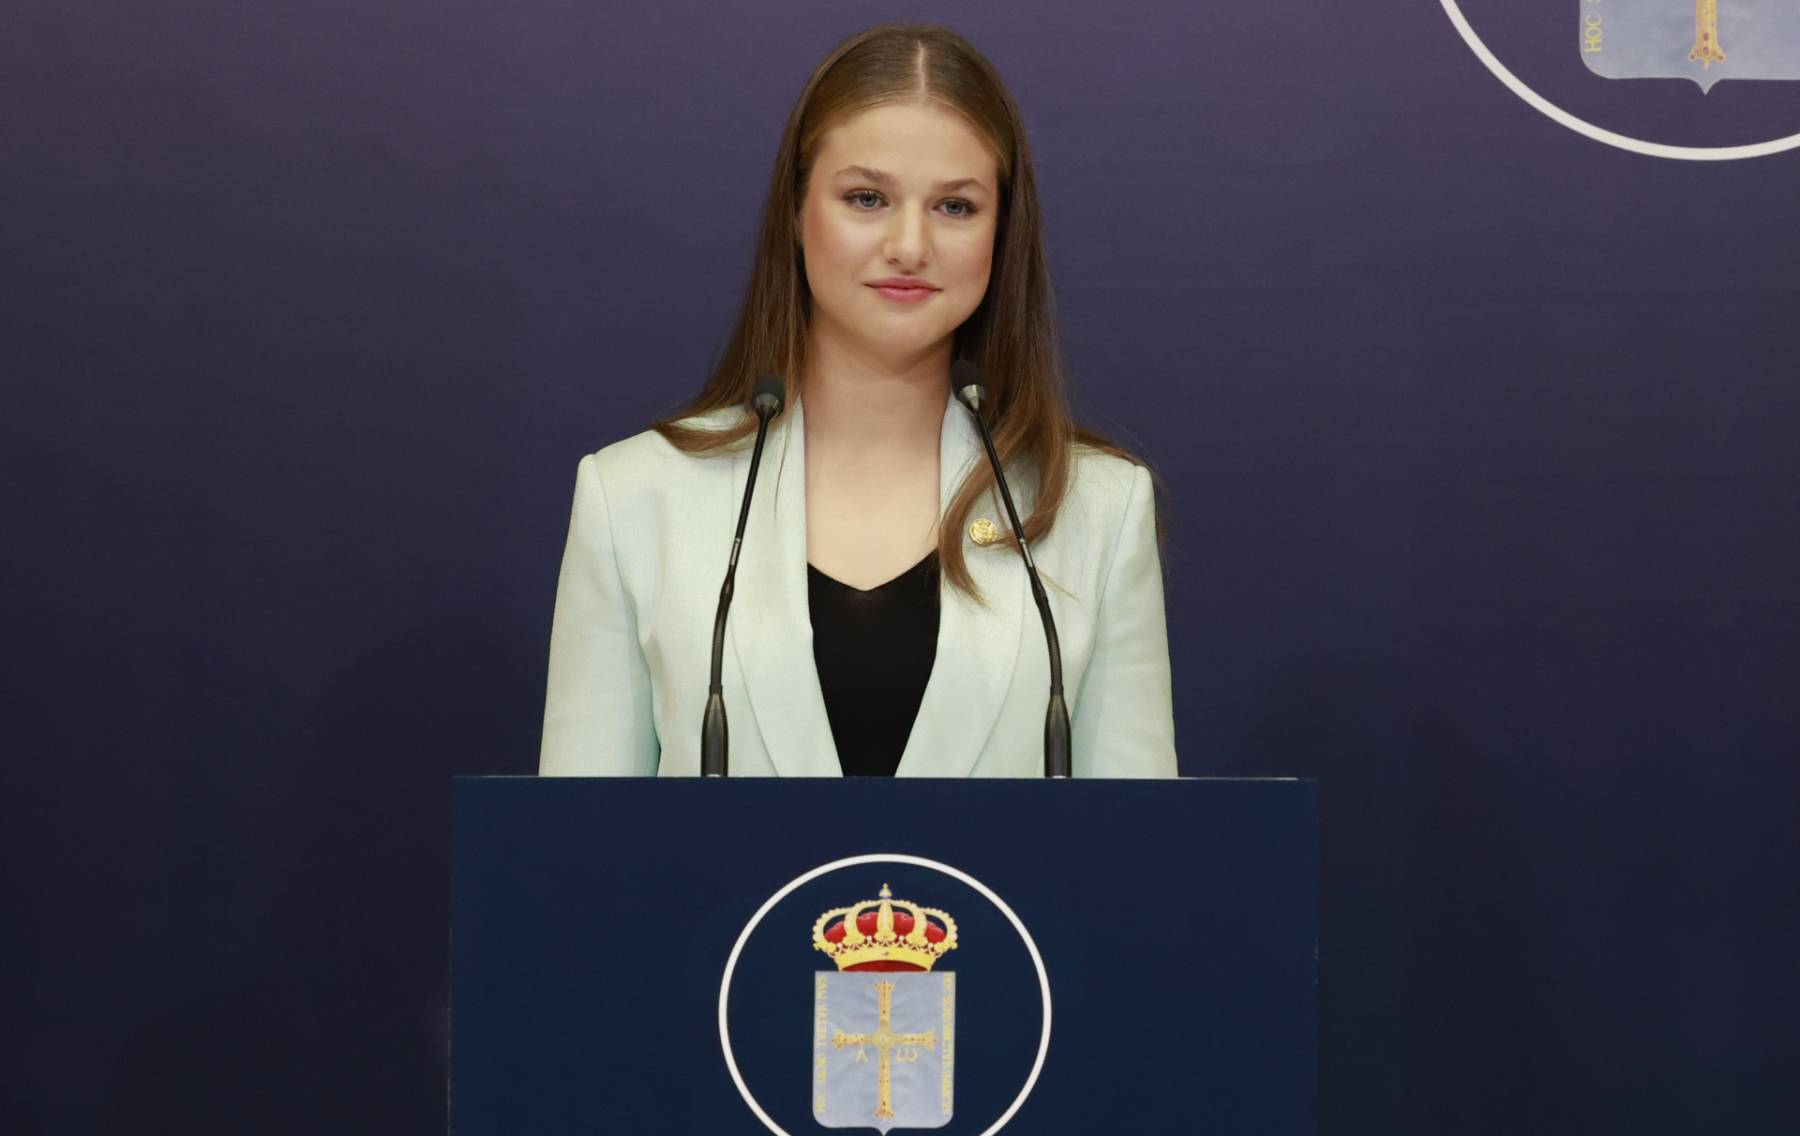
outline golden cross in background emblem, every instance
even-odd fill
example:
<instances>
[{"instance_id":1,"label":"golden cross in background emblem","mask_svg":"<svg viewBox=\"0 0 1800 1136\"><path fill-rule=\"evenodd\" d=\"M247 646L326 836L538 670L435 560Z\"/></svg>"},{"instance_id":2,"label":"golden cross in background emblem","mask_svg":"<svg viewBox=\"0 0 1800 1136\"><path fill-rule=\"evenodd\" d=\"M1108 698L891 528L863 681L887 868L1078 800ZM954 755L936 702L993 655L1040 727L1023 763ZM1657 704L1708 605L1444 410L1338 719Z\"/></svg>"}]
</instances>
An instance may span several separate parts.
<instances>
[{"instance_id":1,"label":"golden cross in background emblem","mask_svg":"<svg viewBox=\"0 0 1800 1136\"><path fill-rule=\"evenodd\" d=\"M878 1069L877 1076L878 1098L875 1117L893 1119L891 1065L896 1049L918 1047L934 1051L936 1044L935 1030L910 1034L895 1034L891 1028L892 997L895 984L890 980L875 983L878 1000L878 1023L874 1033L847 1035L840 1028L832 1041L839 1051L849 1046L872 1046L878 1051ZM908 1060L902 1054L898 1060Z\"/></svg>"},{"instance_id":2,"label":"golden cross in background emblem","mask_svg":"<svg viewBox=\"0 0 1800 1136\"><path fill-rule=\"evenodd\" d=\"M1723 62L1726 58L1720 46L1718 30L1717 0L1695 0L1695 41L1689 56L1690 61L1702 61L1703 70L1709 70L1711 61Z\"/></svg>"}]
</instances>

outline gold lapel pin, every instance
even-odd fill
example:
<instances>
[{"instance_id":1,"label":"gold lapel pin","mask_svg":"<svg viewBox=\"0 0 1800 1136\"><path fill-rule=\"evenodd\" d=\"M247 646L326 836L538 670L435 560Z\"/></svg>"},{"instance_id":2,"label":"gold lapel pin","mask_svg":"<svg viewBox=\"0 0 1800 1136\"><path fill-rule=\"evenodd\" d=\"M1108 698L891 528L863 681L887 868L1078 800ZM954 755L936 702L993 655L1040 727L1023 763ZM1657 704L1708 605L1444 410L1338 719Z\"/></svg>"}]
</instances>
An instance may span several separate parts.
<instances>
[{"instance_id":1,"label":"gold lapel pin","mask_svg":"<svg viewBox=\"0 0 1800 1136\"><path fill-rule=\"evenodd\" d=\"M971 538L977 545L986 546L993 544L1001 539L1000 529L992 520L985 518L977 518L970 523L968 532Z\"/></svg>"}]
</instances>

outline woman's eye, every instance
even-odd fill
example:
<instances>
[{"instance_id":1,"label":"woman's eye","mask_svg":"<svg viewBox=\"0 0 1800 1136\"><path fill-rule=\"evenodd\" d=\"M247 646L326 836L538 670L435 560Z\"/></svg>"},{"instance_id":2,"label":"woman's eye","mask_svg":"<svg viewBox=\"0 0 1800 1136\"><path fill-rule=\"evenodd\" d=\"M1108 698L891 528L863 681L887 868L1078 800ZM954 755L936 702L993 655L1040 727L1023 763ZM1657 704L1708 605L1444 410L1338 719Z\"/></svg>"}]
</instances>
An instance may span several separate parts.
<instances>
[{"instance_id":1,"label":"woman's eye","mask_svg":"<svg viewBox=\"0 0 1800 1136\"><path fill-rule=\"evenodd\" d=\"M881 195L873 191L860 190L851 192L845 195L844 200L866 212L882 202ZM960 207L946 215L959 219L971 217L976 211L972 203L963 199L949 199L944 204Z\"/></svg>"}]
</instances>

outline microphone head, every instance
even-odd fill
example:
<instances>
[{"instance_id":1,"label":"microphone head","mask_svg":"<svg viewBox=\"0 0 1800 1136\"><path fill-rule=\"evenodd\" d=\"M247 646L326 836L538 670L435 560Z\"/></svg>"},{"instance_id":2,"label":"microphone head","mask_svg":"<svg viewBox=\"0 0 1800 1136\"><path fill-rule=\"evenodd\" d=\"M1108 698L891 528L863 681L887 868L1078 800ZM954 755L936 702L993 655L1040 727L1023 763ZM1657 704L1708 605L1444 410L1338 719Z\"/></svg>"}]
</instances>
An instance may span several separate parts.
<instances>
[{"instance_id":1,"label":"microphone head","mask_svg":"<svg viewBox=\"0 0 1800 1136\"><path fill-rule=\"evenodd\" d=\"M952 365L950 375L951 385L957 399L972 411L978 413L986 396L985 380L981 371L976 365L966 359L958 359Z\"/></svg>"},{"instance_id":2,"label":"microphone head","mask_svg":"<svg viewBox=\"0 0 1800 1136\"><path fill-rule=\"evenodd\" d=\"M766 414L771 418L780 414L785 406L785 388L781 379L772 374L764 374L754 381L750 399L751 406L760 415Z\"/></svg>"}]
</instances>

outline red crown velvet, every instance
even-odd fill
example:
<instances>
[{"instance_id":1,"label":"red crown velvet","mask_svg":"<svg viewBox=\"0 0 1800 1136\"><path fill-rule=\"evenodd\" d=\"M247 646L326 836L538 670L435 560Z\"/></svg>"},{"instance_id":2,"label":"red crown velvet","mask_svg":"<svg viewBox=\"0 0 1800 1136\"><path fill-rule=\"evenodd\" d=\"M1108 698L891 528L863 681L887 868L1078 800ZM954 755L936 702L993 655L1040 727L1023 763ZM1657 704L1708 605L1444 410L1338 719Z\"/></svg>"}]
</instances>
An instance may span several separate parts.
<instances>
[{"instance_id":1,"label":"red crown velvet","mask_svg":"<svg viewBox=\"0 0 1800 1136\"><path fill-rule=\"evenodd\" d=\"M841 971L929 971L938 959L956 946L955 923L946 913L894 898L884 883L880 898L822 914L814 930L815 947L834 959Z\"/></svg>"}]
</instances>

